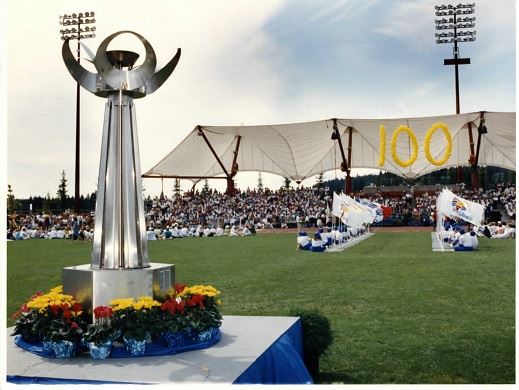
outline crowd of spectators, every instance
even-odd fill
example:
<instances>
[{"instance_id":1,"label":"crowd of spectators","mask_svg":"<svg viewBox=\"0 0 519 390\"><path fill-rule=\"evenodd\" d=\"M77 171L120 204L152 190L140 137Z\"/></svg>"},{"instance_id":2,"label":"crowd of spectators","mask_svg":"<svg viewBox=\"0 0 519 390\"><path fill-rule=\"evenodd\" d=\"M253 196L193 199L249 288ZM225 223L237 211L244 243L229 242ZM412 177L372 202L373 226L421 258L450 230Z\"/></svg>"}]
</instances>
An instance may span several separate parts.
<instances>
[{"instance_id":1,"label":"crowd of spectators","mask_svg":"<svg viewBox=\"0 0 519 390\"><path fill-rule=\"evenodd\" d=\"M300 188L294 189L237 191L235 195L231 196L212 190L185 194L174 199L166 197L145 200L145 215L147 232L153 231L156 238L164 238L165 231L187 231L189 236L208 236L229 235L232 229L238 234L243 234L243 228L247 227L246 233L251 230L283 228L291 227L318 228L329 222L328 211L331 207L332 192L326 188ZM8 239L33 238L69 238L83 240L91 240L93 236L94 222L94 211L78 215L68 212L58 214L46 213L16 214L8 214ZM378 194L358 195L379 203L391 211L379 225L430 226L433 222L437 194L423 194L416 196L409 191L398 196L389 197ZM515 225L515 185L507 186L498 186L492 190L460 193L462 197L485 204L485 217L487 221L501 222Z\"/></svg>"}]
</instances>

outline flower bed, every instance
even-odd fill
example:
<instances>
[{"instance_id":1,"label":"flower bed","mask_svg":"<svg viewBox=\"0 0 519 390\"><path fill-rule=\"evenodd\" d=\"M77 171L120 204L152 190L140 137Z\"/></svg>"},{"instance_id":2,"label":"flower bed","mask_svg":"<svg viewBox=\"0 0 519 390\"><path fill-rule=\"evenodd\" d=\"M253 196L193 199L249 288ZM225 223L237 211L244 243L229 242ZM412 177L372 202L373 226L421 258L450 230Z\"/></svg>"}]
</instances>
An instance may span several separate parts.
<instances>
[{"instance_id":1,"label":"flower bed","mask_svg":"<svg viewBox=\"0 0 519 390\"><path fill-rule=\"evenodd\" d=\"M72 296L63 294L61 286L55 287L45 294L37 293L14 314L18 317L13 335L16 335L15 342L18 346L43 356L63 358L89 352L93 359L103 359L109 356L120 357L173 354L195 349L206 348L218 342L221 336L219 329L222 318L219 311L220 299L220 292L211 286L187 286L177 284L162 301L147 297L114 299L109 306L94 307L94 322L87 320L92 317L92 313L86 313L78 302Z\"/></svg>"}]
</instances>

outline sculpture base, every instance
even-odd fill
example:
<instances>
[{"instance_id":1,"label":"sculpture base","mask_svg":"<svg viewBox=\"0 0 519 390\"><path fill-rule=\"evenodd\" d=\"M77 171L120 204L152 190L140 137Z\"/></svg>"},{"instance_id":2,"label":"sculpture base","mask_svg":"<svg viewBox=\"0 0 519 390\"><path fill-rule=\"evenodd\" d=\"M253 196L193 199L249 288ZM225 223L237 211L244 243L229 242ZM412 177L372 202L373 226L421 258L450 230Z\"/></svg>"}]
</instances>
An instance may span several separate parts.
<instances>
[{"instance_id":1,"label":"sculpture base","mask_svg":"<svg viewBox=\"0 0 519 390\"><path fill-rule=\"evenodd\" d=\"M141 296L164 297L170 288L174 288L175 278L175 265L170 264L150 263L150 267L137 269L92 269L90 264L69 267L65 267L62 272L63 292L72 296L83 305L85 309L90 311L96 307L109 305L110 301L116 298L137 298Z\"/></svg>"}]
</instances>

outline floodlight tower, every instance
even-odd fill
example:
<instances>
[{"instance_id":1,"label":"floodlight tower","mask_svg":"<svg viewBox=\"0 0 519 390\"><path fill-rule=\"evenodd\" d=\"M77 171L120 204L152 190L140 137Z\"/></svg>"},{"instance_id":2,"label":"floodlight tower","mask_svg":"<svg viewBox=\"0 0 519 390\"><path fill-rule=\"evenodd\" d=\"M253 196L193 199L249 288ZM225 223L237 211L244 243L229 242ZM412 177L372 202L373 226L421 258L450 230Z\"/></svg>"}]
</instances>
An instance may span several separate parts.
<instances>
[{"instance_id":1,"label":"floodlight tower","mask_svg":"<svg viewBox=\"0 0 519 390\"><path fill-rule=\"evenodd\" d=\"M60 30L62 40L77 40L77 62L80 63L80 40L83 39L94 38L96 27L92 25L95 23L95 12L87 12L83 13L66 15L59 16L60 24L66 28ZM76 93L76 129L75 152L75 173L74 210L77 215L80 211L81 207L80 200L80 84L77 82Z\"/></svg>"},{"instance_id":2,"label":"floodlight tower","mask_svg":"<svg viewBox=\"0 0 519 390\"><path fill-rule=\"evenodd\" d=\"M455 5L445 5L435 6L437 16L443 18L435 20L437 30L443 31L435 34L437 44L454 43L453 54L453 59L444 59L444 65L454 65L455 69L456 114L460 114L459 77L458 65L470 64L470 58L460 58L459 54L458 42L470 42L475 41L476 31L468 30L474 28L476 17L466 16L474 13L475 3L461 4ZM471 131L469 131L471 148L471 158L469 161L473 166L474 145ZM462 167L458 165L458 183L461 182L462 174ZM475 186L474 177L472 174L472 185Z\"/></svg>"}]
</instances>

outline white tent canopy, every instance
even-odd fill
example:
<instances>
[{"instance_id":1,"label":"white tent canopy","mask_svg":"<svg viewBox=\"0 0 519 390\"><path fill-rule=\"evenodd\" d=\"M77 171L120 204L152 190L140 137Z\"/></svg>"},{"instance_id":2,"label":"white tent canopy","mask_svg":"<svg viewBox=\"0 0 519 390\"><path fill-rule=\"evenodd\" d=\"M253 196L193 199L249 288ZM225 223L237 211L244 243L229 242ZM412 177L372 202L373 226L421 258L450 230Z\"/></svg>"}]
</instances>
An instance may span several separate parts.
<instances>
[{"instance_id":1,"label":"white tent canopy","mask_svg":"<svg viewBox=\"0 0 519 390\"><path fill-rule=\"evenodd\" d=\"M475 112L466 114L431 117L387 119L336 119L337 126L346 160L350 160L350 168L370 168L379 169L412 179L439 169L468 164L471 151L469 136L469 127L473 133L474 152L477 148L478 132L482 114L488 132L481 135L478 164L496 166L515 170L515 112ZM298 181L329 170L339 169L343 160L338 140L331 140L334 121L330 119L312 122L250 126L198 126L174 149L157 164L146 172L142 177L176 177L196 180L205 177L219 177L231 175L234 157L240 171L259 171L272 173ZM452 138L452 155L442 166L433 165L427 160L424 150L425 135L432 125L439 122L447 125ZM404 168L393 161L391 150L392 133L401 125L408 126L416 136L418 143L418 157L412 165ZM430 144L431 156L438 161L444 156L447 142L442 130L434 131ZM404 162L411 156L412 146L409 136L404 133L397 138L396 147L398 158ZM385 164L378 166L381 144L379 129L382 124L386 130Z\"/></svg>"}]
</instances>

